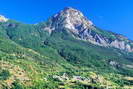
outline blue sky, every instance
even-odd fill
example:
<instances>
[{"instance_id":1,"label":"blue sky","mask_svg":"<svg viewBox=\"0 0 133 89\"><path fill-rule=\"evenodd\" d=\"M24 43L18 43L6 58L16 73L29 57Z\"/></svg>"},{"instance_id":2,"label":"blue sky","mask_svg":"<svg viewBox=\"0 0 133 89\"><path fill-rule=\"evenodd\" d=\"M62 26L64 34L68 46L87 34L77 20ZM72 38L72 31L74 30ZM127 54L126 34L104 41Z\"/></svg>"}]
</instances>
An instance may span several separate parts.
<instances>
[{"instance_id":1,"label":"blue sky","mask_svg":"<svg viewBox=\"0 0 133 89\"><path fill-rule=\"evenodd\" d=\"M26 23L36 23L38 22L47 20L49 17L55 14L61 10L65 7L72 7L77 9L83 12L85 16L86 16L91 20L92 20L95 25L103 29L109 30L114 32L122 34L128 37L133 40L133 0L0 0L0 14L4 15L9 18L13 19Z\"/></svg>"}]
</instances>

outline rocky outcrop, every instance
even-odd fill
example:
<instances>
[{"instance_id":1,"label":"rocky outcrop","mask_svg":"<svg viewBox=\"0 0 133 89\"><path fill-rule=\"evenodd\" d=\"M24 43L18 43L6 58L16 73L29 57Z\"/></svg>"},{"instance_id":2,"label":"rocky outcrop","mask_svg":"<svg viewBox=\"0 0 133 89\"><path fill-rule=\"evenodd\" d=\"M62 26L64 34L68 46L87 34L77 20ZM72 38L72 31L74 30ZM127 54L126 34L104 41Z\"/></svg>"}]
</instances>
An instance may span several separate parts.
<instances>
[{"instance_id":1,"label":"rocky outcrop","mask_svg":"<svg viewBox=\"0 0 133 89\"><path fill-rule=\"evenodd\" d=\"M131 48L131 47L128 43L127 45L124 41L120 41L117 40L113 41L112 41L110 45L110 46L124 50L131 52L133 52L133 48Z\"/></svg>"},{"instance_id":2,"label":"rocky outcrop","mask_svg":"<svg viewBox=\"0 0 133 89\"><path fill-rule=\"evenodd\" d=\"M113 66L111 67L120 68L121 67L120 63L119 63L115 61L111 61L110 59L109 64L109 65Z\"/></svg>"},{"instance_id":3,"label":"rocky outcrop","mask_svg":"<svg viewBox=\"0 0 133 89\"><path fill-rule=\"evenodd\" d=\"M53 33L51 32L55 30L67 29L67 31L72 33L75 38L82 40L88 41L92 43L93 44L101 46L110 47L114 47L119 49L128 51L129 52L133 52L133 48L132 47L129 43L129 40L125 37L121 35L116 34L109 32L106 31L105 35L101 34L98 33L99 29L97 29L95 25L89 20L79 11L70 7L66 8L57 14L53 16L50 20L50 24L46 27L43 29L49 32L49 33ZM114 35L115 39L109 38ZM109 33L111 36L107 36L106 33Z\"/></svg>"},{"instance_id":4,"label":"rocky outcrop","mask_svg":"<svg viewBox=\"0 0 133 89\"><path fill-rule=\"evenodd\" d=\"M8 19L1 15L0 16L0 22L7 22L8 20Z\"/></svg>"}]
</instances>

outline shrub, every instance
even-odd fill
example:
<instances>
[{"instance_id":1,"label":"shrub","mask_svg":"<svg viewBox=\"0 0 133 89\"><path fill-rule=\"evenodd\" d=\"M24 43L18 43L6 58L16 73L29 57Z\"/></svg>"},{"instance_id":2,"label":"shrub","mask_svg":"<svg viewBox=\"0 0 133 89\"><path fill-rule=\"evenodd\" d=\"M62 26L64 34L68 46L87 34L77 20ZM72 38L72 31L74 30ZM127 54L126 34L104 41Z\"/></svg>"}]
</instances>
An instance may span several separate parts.
<instances>
[{"instance_id":1,"label":"shrub","mask_svg":"<svg viewBox=\"0 0 133 89\"><path fill-rule=\"evenodd\" d=\"M3 70L1 71L0 72L0 80L7 80L10 76L10 72L7 70Z\"/></svg>"}]
</instances>

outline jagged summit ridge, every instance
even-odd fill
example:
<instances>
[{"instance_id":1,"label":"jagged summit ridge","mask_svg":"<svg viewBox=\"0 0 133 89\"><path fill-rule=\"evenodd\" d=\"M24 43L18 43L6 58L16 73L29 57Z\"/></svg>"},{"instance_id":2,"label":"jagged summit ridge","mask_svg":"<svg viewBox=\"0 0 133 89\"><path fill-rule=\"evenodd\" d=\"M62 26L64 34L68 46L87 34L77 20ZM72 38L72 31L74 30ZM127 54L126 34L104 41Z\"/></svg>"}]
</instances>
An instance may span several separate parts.
<instances>
[{"instance_id":1,"label":"jagged summit ridge","mask_svg":"<svg viewBox=\"0 0 133 89\"><path fill-rule=\"evenodd\" d=\"M98 28L93 24L91 20L87 19L83 14L83 13L78 10L75 9L70 7L68 7L66 8L55 15L49 20L51 20L49 25L48 25L43 29L46 30L50 33L54 32L52 31L54 30L58 30L67 29L65 30L71 33L72 33L72 34L74 38L82 40L87 41L93 44L106 47L112 47L124 50L131 52L133 52L133 47L132 43L133 44L130 40L126 39L125 38L125 37L114 33L102 30Z\"/></svg>"},{"instance_id":2,"label":"jagged summit ridge","mask_svg":"<svg viewBox=\"0 0 133 89\"><path fill-rule=\"evenodd\" d=\"M8 20L5 16L1 15L0 16L0 22L7 22Z\"/></svg>"}]
</instances>

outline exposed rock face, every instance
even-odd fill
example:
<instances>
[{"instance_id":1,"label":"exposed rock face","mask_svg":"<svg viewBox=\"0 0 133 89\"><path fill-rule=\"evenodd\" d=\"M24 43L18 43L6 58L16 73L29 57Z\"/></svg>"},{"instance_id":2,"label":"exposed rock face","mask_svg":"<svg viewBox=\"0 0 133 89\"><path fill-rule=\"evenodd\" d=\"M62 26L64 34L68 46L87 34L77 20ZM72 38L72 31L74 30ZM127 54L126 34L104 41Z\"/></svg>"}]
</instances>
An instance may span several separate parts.
<instances>
[{"instance_id":1,"label":"exposed rock face","mask_svg":"<svg viewBox=\"0 0 133 89\"><path fill-rule=\"evenodd\" d=\"M132 43L125 37L121 35L116 34L109 32L106 31L106 33L108 33L112 36L116 38L112 40L110 37L110 36L105 35L101 34L98 33L99 29L96 28L92 22L92 21L89 20L79 11L70 7L69 7L67 8L66 8L62 11L55 15L51 18L51 24L49 25L45 28L44 29L48 31L50 33L54 30L67 29L67 31L72 33L75 37L76 38L82 40L88 41L92 43L97 45L109 47L113 47L124 50L131 52L133 52L133 48L132 48L130 44ZM130 43L129 45L129 41Z\"/></svg>"},{"instance_id":2,"label":"exposed rock face","mask_svg":"<svg viewBox=\"0 0 133 89\"><path fill-rule=\"evenodd\" d=\"M56 26L60 26L61 25L63 27L68 29L72 32L76 34L78 34L84 30L87 29L92 25L93 25L93 23L85 18L81 12L72 8L68 7L70 8L66 8L58 14L56 14L53 18L53 20L57 22L56 25Z\"/></svg>"},{"instance_id":3,"label":"exposed rock face","mask_svg":"<svg viewBox=\"0 0 133 89\"><path fill-rule=\"evenodd\" d=\"M8 19L1 15L0 16L0 22L7 22L8 20Z\"/></svg>"},{"instance_id":4,"label":"exposed rock face","mask_svg":"<svg viewBox=\"0 0 133 89\"><path fill-rule=\"evenodd\" d=\"M110 45L111 46L117 48L121 48L119 49L125 50L131 52L133 51L133 47L132 49L131 47L128 43L127 45L124 41L120 41L116 40L114 41L112 41Z\"/></svg>"},{"instance_id":5,"label":"exposed rock face","mask_svg":"<svg viewBox=\"0 0 133 89\"><path fill-rule=\"evenodd\" d=\"M118 62L114 61L109 61L109 65L111 65L111 66L119 68L121 66Z\"/></svg>"}]
</instances>

